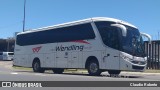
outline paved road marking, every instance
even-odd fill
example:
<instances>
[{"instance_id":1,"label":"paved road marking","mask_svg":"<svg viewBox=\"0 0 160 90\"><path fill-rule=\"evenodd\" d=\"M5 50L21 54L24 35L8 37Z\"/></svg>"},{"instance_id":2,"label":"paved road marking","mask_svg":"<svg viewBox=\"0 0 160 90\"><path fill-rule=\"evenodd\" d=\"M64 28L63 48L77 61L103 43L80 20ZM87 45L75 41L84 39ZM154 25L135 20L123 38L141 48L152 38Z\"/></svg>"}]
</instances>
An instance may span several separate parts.
<instances>
[{"instance_id":1,"label":"paved road marking","mask_svg":"<svg viewBox=\"0 0 160 90\"><path fill-rule=\"evenodd\" d=\"M13 72L10 74L17 74L19 73Z\"/></svg>"},{"instance_id":2,"label":"paved road marking","mask_svg":"<svg viewBox=\"0 0 160 90\"><path fill-rule=\"evenodd\" d=\"M43 76L47 76L46 75L38 73L33 74L36 75Z\"/></svg>"}]
</instances>

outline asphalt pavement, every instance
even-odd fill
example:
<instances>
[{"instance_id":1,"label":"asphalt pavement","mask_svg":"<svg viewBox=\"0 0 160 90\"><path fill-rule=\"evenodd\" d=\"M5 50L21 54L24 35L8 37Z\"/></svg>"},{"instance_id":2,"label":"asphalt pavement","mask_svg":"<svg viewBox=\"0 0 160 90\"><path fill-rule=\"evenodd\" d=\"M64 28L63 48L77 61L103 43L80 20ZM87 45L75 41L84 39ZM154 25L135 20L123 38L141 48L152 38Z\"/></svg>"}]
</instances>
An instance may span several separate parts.
<instances>
[{"instance_id":1,"label":"asphalt pavement","mask_svg":"<svg viewBox=\"0 0 160 90\"><path fill-rule=\"evenodd\" d=\"M16 69L12 67L12 61L0 61L0 81L160 81L160 74L154 73L149 73L131 72L122 72L118 77L116 76L112 76L112 77L106 72L102 73L102 75L100 76L88 76L88 74L81 72L76 72L72 73L70 72L66 72L62 74L55 74L51 71L47 71L44 73L34 73L34 72L30 70ZM50 90L70 90L98 90L107 90L105 89L114 90L118 90L129 89L127 90L139 89L150 90L151 88L154 89L158 89L156 90L160 89L156 87L153 88L153 87L146 88L146 87L110 87L60 87L48 88L48 87L45 89ZM13 90L13 89L17 90L20 88L3 88L1 87L0 89L6 90L10 89ZM43 90L46 88L42 87L44 88L35 88L33 89L39 90ZM26 88L28 89L26 90L31 90L34 88ZM23 90L27 89L25 88L23 88Z\"/></svg>"}]
</instances>

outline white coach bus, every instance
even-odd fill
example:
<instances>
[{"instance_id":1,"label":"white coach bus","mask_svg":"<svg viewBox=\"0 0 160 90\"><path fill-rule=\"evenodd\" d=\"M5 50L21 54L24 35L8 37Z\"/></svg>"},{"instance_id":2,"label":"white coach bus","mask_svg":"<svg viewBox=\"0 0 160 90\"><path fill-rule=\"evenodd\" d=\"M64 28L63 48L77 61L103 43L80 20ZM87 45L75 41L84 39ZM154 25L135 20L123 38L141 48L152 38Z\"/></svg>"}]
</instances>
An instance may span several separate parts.
<instances>
[{"instance_id":1,"label":"white coach bus","mask_svg":"<svg viewBox=\"0 0 160 90\"><path fill-rule=\"evenodd\" d=\"M13 66L14 65L26 67L32 67L34 72L39 72L43 73L47 69L52 69L54 73L63 73L64 69L72 69L70 68L79 69L87 69L90 76L91 75L100 75L102 71L107 71L111 74L120 74L121 71L144 71L146 67L147 61L145 57L143 45L143 41L140 33L138 29L134 26L126 22L119 20L111 18L99 17L95 17L97 18L92 18L61 24L53 26L46 27L23 32L17 34L15 46Z\"/></svg>"}]
</instances>

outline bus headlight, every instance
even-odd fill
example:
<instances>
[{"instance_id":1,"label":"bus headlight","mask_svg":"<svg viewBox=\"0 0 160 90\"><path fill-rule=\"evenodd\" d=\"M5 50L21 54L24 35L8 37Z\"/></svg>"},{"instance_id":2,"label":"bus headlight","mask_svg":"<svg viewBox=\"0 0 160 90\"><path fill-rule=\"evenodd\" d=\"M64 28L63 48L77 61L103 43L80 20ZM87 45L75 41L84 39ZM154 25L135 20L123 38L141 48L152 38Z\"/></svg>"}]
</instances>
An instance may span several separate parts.
<instances>
[{"instance_id":1,"label":"bus headlight","mask_svg":"<svg viewBox=\"0 0 160 90\"><path fill-rule=\"evenodd\" d=\"M124 55L120 55L122 58L123 59L127 61L132 61L134 60Z\"/></svg>"},{"instance_id":2,"label":"bus headlight","mask_svg":"<svg viewBox=\"0 0 160 90\"><path fill-rule=\"evenodd\" d=\"M128 56L121 54L120 56L123 60L128 61L134 64L143 65L145 65L147 62L148 61L144 59L147 59L145 58L142 60L134 60L134 58L131 58Z\"/></svg>"}]
</instances>

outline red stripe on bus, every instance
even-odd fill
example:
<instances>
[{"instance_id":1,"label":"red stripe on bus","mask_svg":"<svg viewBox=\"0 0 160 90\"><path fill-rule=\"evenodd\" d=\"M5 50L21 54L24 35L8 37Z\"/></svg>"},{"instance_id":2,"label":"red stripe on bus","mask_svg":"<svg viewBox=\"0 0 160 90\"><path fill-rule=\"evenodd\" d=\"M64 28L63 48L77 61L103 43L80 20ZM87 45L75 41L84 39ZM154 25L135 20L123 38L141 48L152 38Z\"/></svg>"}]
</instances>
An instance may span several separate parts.
<instances>
[{"instance_id":1,"label":"red stripe on bus","mask_svg":"<svg viewBox=\"0 0 160 90\"><path fill-rule=\"evenodd\" d=\"M76 41L71 41L74 42L87 44L91 44L89 42L82 40L74 40Z\"/></svg>"}]
</instances>

